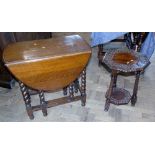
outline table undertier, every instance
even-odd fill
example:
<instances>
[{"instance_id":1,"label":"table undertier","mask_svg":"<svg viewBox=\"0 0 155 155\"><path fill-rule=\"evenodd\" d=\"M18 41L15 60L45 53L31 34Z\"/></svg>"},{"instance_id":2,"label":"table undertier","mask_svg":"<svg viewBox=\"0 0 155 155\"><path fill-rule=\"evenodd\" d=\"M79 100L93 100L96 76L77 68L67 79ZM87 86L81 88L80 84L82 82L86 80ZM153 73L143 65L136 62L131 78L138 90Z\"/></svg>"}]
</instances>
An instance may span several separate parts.
<instances>
[{"instance_id":1,"label":"table undertier","mask_svg":"<svg viewBox=\"0 0 155 155\"><path fill-rule=\"evenodd\" d=\"M117 105L121 105L128 104L130 102L131 98L130 92L122 88L115 88L117 87L113 88L111 96L109 100L110 103ZM106 97L107 98L108 91L107 90Z\"/></svg>"}]
</instances>

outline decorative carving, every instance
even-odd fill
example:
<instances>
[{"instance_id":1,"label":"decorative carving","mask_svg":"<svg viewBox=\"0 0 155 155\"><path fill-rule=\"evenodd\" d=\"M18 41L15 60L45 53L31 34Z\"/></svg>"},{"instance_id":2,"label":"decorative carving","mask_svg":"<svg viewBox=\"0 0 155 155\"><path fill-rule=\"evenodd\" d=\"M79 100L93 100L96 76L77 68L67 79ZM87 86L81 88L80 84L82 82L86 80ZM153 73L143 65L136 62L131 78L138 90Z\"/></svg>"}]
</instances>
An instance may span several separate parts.
<instances>
[{"instance_id":1,"label":"decorative carving","mask_svg":"<svg viewBox=\"0 0 155 155\"><path fill-rule=\"evenodd\" d=\"M131 98L131 97L130 93L126 90L122 88L116 88L118 87L114 88L113 89L110 96L110 102L116 105L121 105L128 104Z\"/></svg>"},{"instance_id":2,"label":"decorative carving","mask_svg":"<svg viewBox=\"0 0 155 155\"><path fill-rule=\"evenodd\" d=\"M124 72L134 72L139 70L143 70L143 69L149 62L148 58L141 54L137 52L131 51L124 51L126 52L118 50L114 52L112 51L111 51L107 53L106 54L103 60L103 61L110 69L115 70L121 71ZM114 56L121 53L124 54L124 52L127 56L129 55L134 58L134 60L130 60L130 62L126 64L120 63L116 62L118 61L113 60Z\"/></svg>"},{"instance_id":3,"label":"decorative carving","mask_svg":"<svg viewBox=\"0 0 155 155\"><path fill-rule=\"evenodd\" d=\"M104 59L104 63L111 69L112 69L110 86L109 85L109 90L107 91L106 96L105 111L109 111L108 110L110 106L110 103L116 104L117 105L128 104L131 99L131 101L132 106L133 104L134 106L137 100L138 85L140 74L140 73L145 67L149 62L149 61L146 57L141 54L137 52L131 51L115 51L107 53L106 54ZM121 88L117 88L116 86L117 78L117 74L120 72L127 72L127 73L131 72L135 72L136 76L136 78L134 86L133 93L132 98L130 94L127 90Z\"/></svg>"},{"instance_id":4,"label":"decorative carving","mask_svg":"<svg viewBox=\"0 0 155 155\"><path fill-rule=\"evenodd\" d=\"M20 89L22 93L23 99L24 100L27 112L30 119L34 119L34 117L31 105L31 100L29 92L27 87L20 81L19 82Z\"/></svg>"},{"instance_id":5,"label":"decorative carving","mask_svg":"<svg viewBox=\"0 0 155 155\"><path fill-rule=\"evenodd\" d=\"M82 72L81 77L81 93L82 99L81 97L82 105L83 106L85 106L86 100L86 70L85 68Z\"/></svg>"},{"instance_id":6,"label":"decorative carving","mask_svg":"<svg viewBox=\"0 0 155 155\"><path fill-rule=\"evenodd\" d=\"M74 96L74 93L73 84L72 82L69 86L69 96L70 100L73 100Z\"/></svg>"}]
</instances>

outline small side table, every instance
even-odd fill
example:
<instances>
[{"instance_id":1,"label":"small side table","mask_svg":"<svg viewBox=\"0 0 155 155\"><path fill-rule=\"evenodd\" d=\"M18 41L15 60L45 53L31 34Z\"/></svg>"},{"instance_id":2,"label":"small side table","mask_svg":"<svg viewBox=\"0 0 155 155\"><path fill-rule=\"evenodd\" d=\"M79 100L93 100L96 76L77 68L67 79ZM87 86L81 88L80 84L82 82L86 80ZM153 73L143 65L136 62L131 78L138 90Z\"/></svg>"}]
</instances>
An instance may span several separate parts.
<instances>
[{"instance_id":1,"label":"small side table","mask_svg":"<svg viewBox=\"0 0 155 155\"><path fill-rule=\"evenodd\" d=\"M130 101L131 99L131 105L134 106L137 100L138 85L139 81L140 74L144 69L150 62L149 61L146 57L141 54L137 52L131 51L113 51L106 53L106 54L103 60L103 62L112 70L111 73L111 80L109 88L106 94L106 100L105 107L105 111L109 111L108 110L110 106L110 103L117 105L121 105L128 104ZM136 79L135 77L135 82L132 95L131 96L130 92L122 88L118 88L116 84L117 82L117 77L119 73L135 73Z\"/></svg>"}]
</instances>

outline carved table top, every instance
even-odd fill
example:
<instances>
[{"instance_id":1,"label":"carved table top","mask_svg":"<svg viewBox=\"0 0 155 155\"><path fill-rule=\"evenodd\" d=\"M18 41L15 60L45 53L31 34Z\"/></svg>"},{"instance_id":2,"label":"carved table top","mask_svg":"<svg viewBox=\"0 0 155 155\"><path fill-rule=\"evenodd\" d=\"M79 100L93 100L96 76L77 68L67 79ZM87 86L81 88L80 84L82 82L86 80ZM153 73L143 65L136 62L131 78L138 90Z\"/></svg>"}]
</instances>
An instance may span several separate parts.
<instances>
[{"instance_id":1,"label":"carved table top","mask_svg":"<svg viewBox=\"0 0 155 155\"><path fill-rule=\"evenodd\" d=\"M110 69L119 71L124 72L129 72L142 71L149 62L148 58L137 52L131 51L121 51L117 50L115 51L111 51L107 52L103 60L103 61Z\"/></svg>"}]
</instances>

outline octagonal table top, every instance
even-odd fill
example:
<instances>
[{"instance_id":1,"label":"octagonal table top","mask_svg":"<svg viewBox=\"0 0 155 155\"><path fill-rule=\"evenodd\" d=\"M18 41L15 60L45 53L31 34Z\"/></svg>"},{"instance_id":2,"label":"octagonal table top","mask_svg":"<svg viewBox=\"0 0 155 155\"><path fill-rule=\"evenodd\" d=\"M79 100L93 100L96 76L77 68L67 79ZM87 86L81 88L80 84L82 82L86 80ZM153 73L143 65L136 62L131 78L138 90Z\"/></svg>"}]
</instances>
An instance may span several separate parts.
<instances>
[{"instance_id":1,"label":"octagonal table top","mask_svg":"<svg viewBox=\"0 0 155 155\"><path fill-rule=\"evenodd\" d=\"M103 60L103 61L110 69L123 72L129 72L142 71L149 62L148 58L140 53L132 51L126 51L114 50L116 51L111 51L107 52Z\"/></svg>"}]
</instances>

